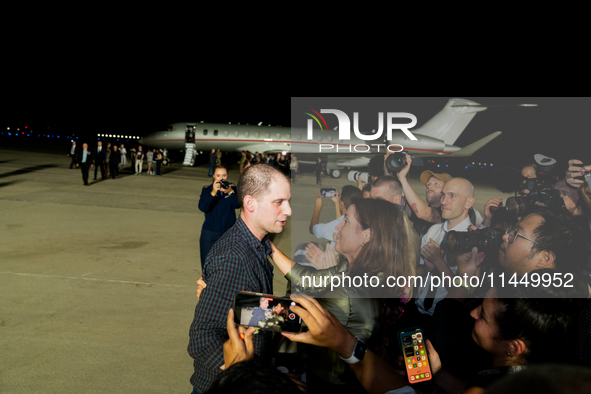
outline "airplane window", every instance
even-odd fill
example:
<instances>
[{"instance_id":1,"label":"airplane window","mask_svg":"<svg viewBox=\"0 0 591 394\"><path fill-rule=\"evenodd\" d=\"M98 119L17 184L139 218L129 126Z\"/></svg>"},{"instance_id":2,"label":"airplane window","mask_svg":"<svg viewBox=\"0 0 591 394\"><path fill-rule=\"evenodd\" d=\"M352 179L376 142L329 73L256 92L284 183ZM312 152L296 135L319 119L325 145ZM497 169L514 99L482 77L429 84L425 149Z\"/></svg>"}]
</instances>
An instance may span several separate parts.
<instances>
[{"instance_id":1,"label":"airplane window","mask_svg":"<svg viewBox=\"0 0 591 394\"><path fill-rule=\"evenodd\" d=\"M250 134L247 130L245 133L245 137L249 137L249 133Z\"/></svg>"},{"instance_id":2,"label":"airplane window","mask_svg":"<svg viewBox=\"0 0 591 394\"><path fill-rule=\"evenodd\" d=\"M270 133L266 133L266 138L270 138Z\"/></svg>"},{"instance_id":3,"label":"airplane window","mask_svg":"<svg viewBox=\"0 0 591 394\"><path fill-rule=\"evenodd\" d=\"M260 138L260 132L256 132L256 138Z\"/></svg>"},{"instance_id":4,"label":"airplane window","mask_svg":"<svg viewBox=\"0 0 591 394\"><path fill-rule=\"evenodd\" d=\"M300 133L299 136L298 134L296 138L299 142L302 138Z\"/></svg>"},{"instance_id":5,"label":"airplane window","mask_svg":"<svg viewBox=\"0 0 591 394\"><path fill-rule=\"evenodd\" d=\"M333 137L332 136L328 136L328 141L331 142L333 141Z\"/></svg>"},{"instance_id":6,"label":"airplane window","mask_svg":"<svg viewBox=\"0 0 591 394\"><path fill-rule=\"evenodd\" d=\"M237 131L234 132L235 137L238 137L239 136L239 132Z\"/></svg>"},{"instance_id":7,"label":"airplane window","mask_svg":"<svg viewBox=\"0 0 591 394\"><path fill-rule=\"evenodd\" d=\"M214 136L218 136L218 130L214 130Z\"/></svg>"},{"instance_id":8,"label":"airplane window","mask_svg":"<svg viewBox=\"0 0 591 394\"><path fill-rule=\"evenodd\" d=\"M203 133L204 136L208 134L208 130L206 128L205 130L204 128Z\"/></svg>"},{"instance_id":9,"label":"airplane window","mask_svg":"<svg viewBox=\"0 0 591 394\"><path fill-rule=\"evenodd\" d=\"M323 141L322 140L322 136L319 136L318 139L319 142Z\"/></svg>"},{"instance_id":10,"label":"airplane window","mask_svg":"<svg viewBox=\"0 0 591 394\"><path fill-rule=\"evenodd\" d=\"M279 133L276 134L277 139L281 139L281 134Z\"/></svg>"},{"instance_id":11,"label":"airplane window","mask_svg":"<svg viewBox=\"0 0 591 394\"><path fill-rule=\"evenodd\" d=\"M224 131L224 135L227 136L229 135L229 133L226 129L226 131Z\"/></svg>"},{"instance_id":12,"label":"airplane window","mask_svg":"<svg viewBox=\"0 0 591 394\"><path fill-rule=\"evenodd\" d=\"M291 139L291 135L289 133L287 136L287 139Z\"/></svg>"}]
</instances>

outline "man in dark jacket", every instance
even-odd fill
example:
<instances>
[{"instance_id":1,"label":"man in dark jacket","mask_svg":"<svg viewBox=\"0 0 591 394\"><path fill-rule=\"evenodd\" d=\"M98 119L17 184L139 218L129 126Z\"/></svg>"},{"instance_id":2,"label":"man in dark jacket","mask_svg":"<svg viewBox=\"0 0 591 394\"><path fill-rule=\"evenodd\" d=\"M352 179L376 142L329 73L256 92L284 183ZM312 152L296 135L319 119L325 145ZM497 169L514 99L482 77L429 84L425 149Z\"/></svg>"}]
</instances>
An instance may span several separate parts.
<instances>
[{"instance_id":1,"label":"man in dark jacket","mask_svg":"<svg viewBox=\"0 0 591 394\"><path fill-rule=\"evenodd\" d=\"M84 143L81 151L78 151L75 156L76 162L76 167L81 169L84 185L89 186L88 181L89 169L93 162L91 153L88 149L88 144Z\"/></svg>"},{"instance_id":2,"label":"man in dark jacket","mask_svg":"<svg viewBox=\"0 0 591 394\"><path fill-rule=\"evenodd\" d=\"M106 157L106 149L102 147L102 141L98 141L97 146L94 153L94 159L93 161L95 166L94 175L94 180L98 179L97 178L97 171L100 166L101 177L103 180L106 179L105 172L105 168L104 168Z\"/></svg>"}]
</instances>

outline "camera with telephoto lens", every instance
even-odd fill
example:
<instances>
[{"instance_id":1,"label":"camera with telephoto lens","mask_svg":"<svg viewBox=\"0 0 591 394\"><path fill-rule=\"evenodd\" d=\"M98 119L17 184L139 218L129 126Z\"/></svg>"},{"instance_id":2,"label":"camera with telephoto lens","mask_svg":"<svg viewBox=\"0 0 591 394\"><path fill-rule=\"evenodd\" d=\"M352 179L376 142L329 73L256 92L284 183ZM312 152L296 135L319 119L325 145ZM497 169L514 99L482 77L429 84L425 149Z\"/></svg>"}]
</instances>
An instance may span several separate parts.
<instances>
[{"instance_id":1,"label":"camera with telephoto lens","mask_svg":"<svg viewBox=\"0 0 591 394\"><path fill-rule=\"evenodd\" d=\"M402 170L407 164L406 156L407 152L401 151L402 152L397 152L387 157L385 163L386 167L391 174L396 174ZM409 154L412 158L414 157Z\"/></svg>"},{"instance_id":2,"label":"camera with telephoto lens","mask_svg":"<svg viewBox=\"0 0 591 394\"><path fill-rule=\"evenodd\" d=\"M569 213L568 209L566 208L560 191L552 188L533 192L525 196L509 197L506 201L504 208L502 204L498 207L490 207L490 212L493 213L498 209L505 209L516 217L522 217L524 213L528 208L535 207L537 201L548 207L556 210L562 213Z\"/></svg>"},{"instance_id":3,"label":"camera with telephoto lens","mask_svg":"<svg viewBox=\"0 0 591 394\"><path fill-rule=\"evenodd\" d=\"M220 187L220 189L228 189L230 186L230 182L224 179L223 179L219 181Z\"/></svg>"},{"instance_id":4,"label":"camera with telephoto lens","mask_svg":"<svg viewBox=\"0 0 591 394\"><path fill-rule=\"evenodd\" d=\"M449 231L448 236L448 250L453 253L466 253L471 251L473 247L477 247L479 252L493 252L498 250L503 242L502 238L506 230L494 228L485 228L472 231L463 232L453 231Z\"/></svg>"},{"instance_id":5,"label":"camera with telephoto lens","mask_svg":"<svg viewBox=\"0 0 591 394\"><path fill-rule=\"evenodd\" d=\"M360 178L362 182L366 183L370 183L370 174L367 172L353 171L349 171L348 176L348 180L351 182L357 183Z\"/></svg>"}]
</instances>

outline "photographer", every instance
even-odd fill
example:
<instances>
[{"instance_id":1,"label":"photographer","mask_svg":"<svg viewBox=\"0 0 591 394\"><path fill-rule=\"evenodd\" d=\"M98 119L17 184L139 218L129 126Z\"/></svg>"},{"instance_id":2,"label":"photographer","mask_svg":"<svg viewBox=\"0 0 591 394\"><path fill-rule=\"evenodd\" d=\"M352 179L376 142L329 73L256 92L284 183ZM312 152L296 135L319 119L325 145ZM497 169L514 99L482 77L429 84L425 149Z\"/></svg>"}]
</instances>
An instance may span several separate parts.
<instances>
[{"instance_id":1,"label":"photographer","mask_svg":"<svg viewBox=\"0 0 591 394\"><path fill-rule=\"evenodd\" d=\"M210 250L214 244L229 228L233 226L236 220L235 210L240 207L235 187L231 185L227 181L227 169L221 165L214 165L212 184L203 188L198 206L200 210L205 213L205 220L203 224L200 239L200 253L202 268L206 258Z\"/></svg>"}]
</instances>

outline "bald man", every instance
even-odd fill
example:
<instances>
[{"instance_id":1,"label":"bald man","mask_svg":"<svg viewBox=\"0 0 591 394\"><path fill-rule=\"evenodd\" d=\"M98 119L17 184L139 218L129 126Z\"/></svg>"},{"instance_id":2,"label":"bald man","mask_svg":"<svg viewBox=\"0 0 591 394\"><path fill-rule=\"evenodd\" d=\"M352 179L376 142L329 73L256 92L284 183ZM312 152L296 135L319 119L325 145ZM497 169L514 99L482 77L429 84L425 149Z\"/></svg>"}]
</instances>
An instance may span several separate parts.
<instances>
[{"instance_id":1,"label":"bald man","mask_svg":"<svg viewBox=\"0 0 591 394\"><path fill-rule=\"evenodd\" d=\"M441 251L446 251L447 233L452 230L466 232L471 224L468 212L474 203L474 188L470 181L463 178L453 178L444 184L441 195L441 203L443 223L433 225L421 239L421 257L419 265L425 267L429 274L424 287L419 288L418 296L416 300L416 306L422 314L433 315L437 302L446 297L447 291L446 287L440 286L431 291L431 275L441 276L442 272L449 276L455 275L457 271L454 259L453 266L447 265L446 254L442 255Z\"/></svg>"}]
</instances>

